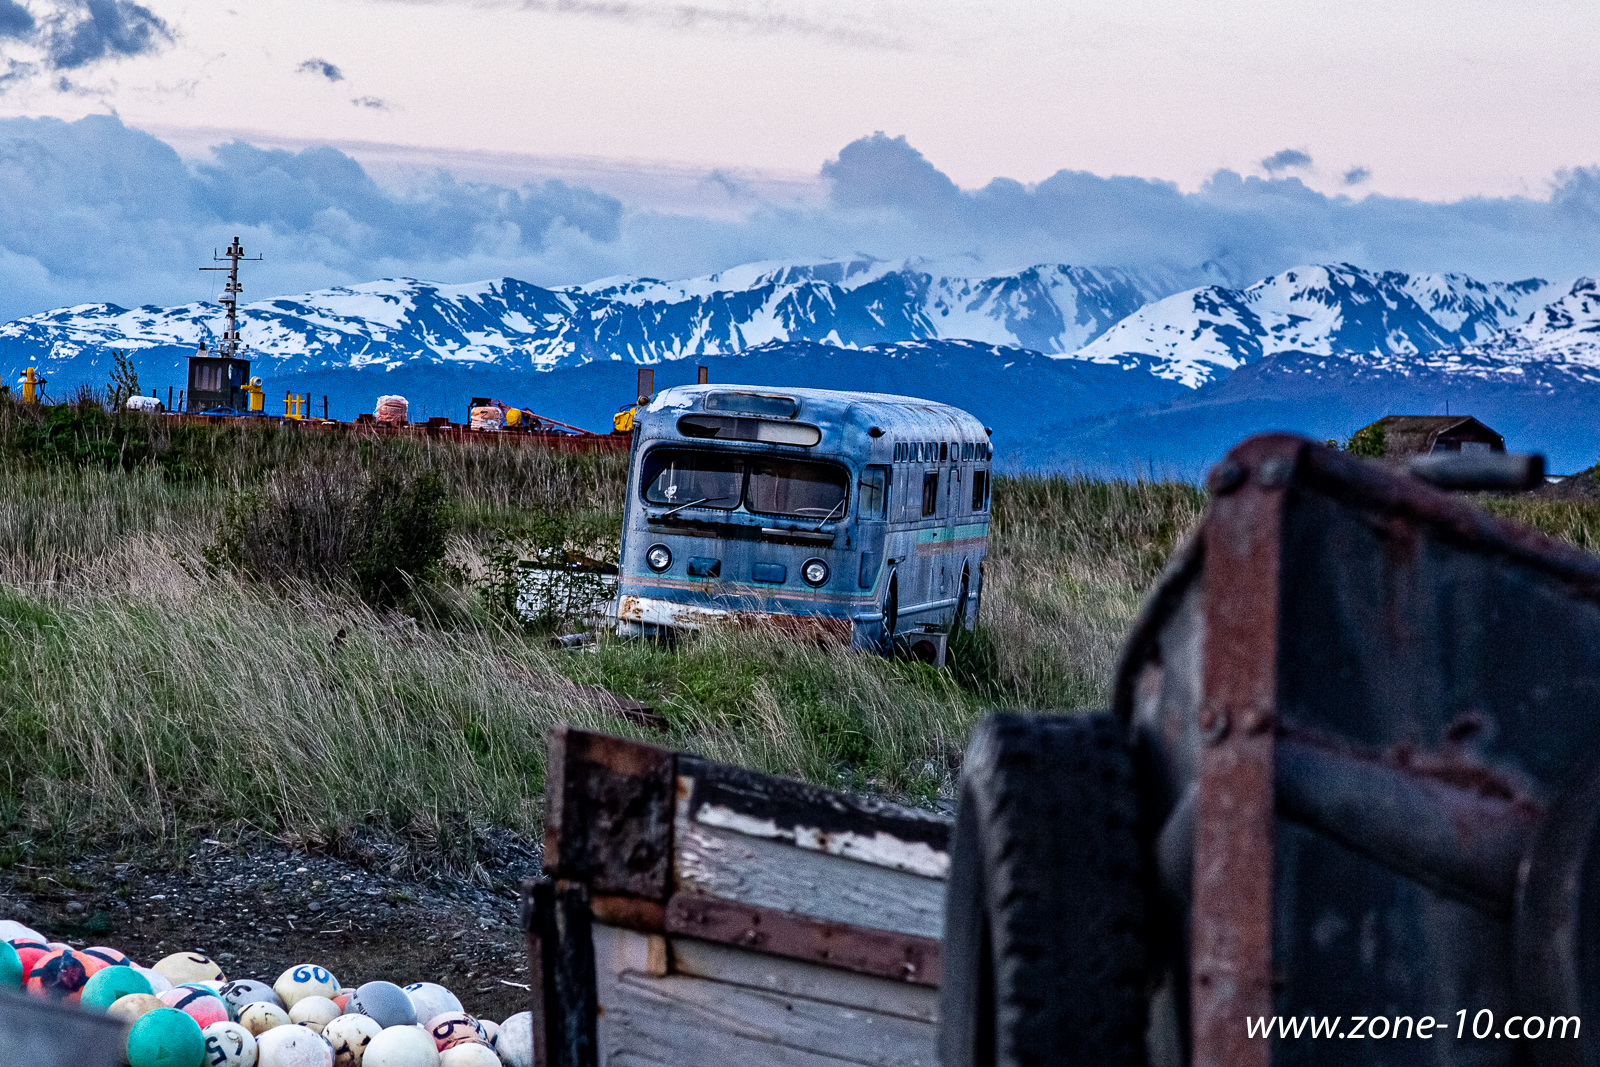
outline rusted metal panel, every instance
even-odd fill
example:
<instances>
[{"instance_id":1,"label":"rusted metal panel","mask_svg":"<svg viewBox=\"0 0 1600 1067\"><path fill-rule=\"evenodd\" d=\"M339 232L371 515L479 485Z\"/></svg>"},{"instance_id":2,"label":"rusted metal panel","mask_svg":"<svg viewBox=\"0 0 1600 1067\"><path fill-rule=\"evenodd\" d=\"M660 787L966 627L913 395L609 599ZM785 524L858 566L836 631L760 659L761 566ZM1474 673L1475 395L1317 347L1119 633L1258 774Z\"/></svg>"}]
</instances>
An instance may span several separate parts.
<instances>
[{"instance_id":1,"label":"rusted metal panel","mask_svg":"<svg viewBox=\"0 0 1600 1067\"><path fill-rule=\"evenodd\" d=\"M76 1007L0 991L0 1063L12 1067L114 1067L122 1062L125 1028L121 1023L105 1015L82 1010Z\"/></svg>"},{"instance_id":2,"label":"rusted metal panel","mask_svg":"<svg viewBox=\"0 0 1600 1067\"><path fill-rule=\"evenodd\" d=\"M560 879L583 882L596 893L620 893L662 901L667 894L671 859L671 833L674 809L674 758L671 752L643 744L579 730L561 729L552 735L547 771L547 801L544 870Z\"/></svg>"},{"instance_id":3,"label":"rusted metal panel","mask_svg":"<svg viewBox=\"0 0 1600 1067\"><path fill-rule=\"evenodd\" d=\"M920 985L937 987L941 972L938 940L834 922L695 894L677 894L669 901L666 914L666 931L676 934Z\"/></svg>"},{"instance_id":4,"label":"rusted metal panel","mask_svg":"<svg viewBox=\"0 0 1600 1067\"><path fill-rule=\"evenodd\" d=\"M1192 967L1193 1004L1176 1008L1192 1036L1194 1063L1474 1064L1593 1062L1574 1042L1455 1041L1456 1011L1555 1015L1600 1013L1600 971L1583 901L1600 897L1592 757L1600 745L1600 558L1507 522L1399 470L1297 439L1274 435L1244 443L1213 474L1215 500L1198 536L1168 572L1129 640L1116 685L1116 706L1140 738L1146 784L1163 819L1158 849L1163 880L1192 923L1192 954L1178 953L1173 973ZM1429 1041L1245 1040L1245 1019L1272 1016L1431 1016L1451 1023L1451 1039ZM1224 966L1232 985L1222 997L1198 980ZM1192 839L1192 886L1173 870ZM1263 722L1262 735L1239 737L1245 721Z\"/></svg>"},{"instance_id":5,"label":"rusted metal panel","mask_svg":"<svg viewBox=\"0 0 1600 1067\"><path fill-rule=\"evenodd\" d=\"M1278 622L1279 532L1285 494L1302 445L1292 438L1262 438L1236 451L1211 474L1215 502L1205 530L1205 621L1203 693L1199 716L1201 739L1194 853L1191 996L1193 1057L1196 1067L1263 1067L1271 1060L1267 1044L1247 1037L1239 1019L1270 1014L1272 1003L1272 944L1274 745L1276 714L1275 644Z\"/></svg>"}]
</instances>

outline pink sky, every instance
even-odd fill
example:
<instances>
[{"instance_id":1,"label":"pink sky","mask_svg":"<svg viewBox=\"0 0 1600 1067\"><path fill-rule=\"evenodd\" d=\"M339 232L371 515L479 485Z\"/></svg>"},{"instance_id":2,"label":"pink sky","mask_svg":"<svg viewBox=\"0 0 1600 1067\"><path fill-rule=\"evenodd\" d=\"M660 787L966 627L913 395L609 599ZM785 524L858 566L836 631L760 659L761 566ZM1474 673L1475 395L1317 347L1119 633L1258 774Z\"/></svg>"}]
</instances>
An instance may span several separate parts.
<instances>
[{"instance_id":1,"label":"pink sky","mask_svg":"<svg viewBox=\"0 0 1600 1067\"><path fill-rule=\"evenodd\" d=\"M109 111L194 155L233 135L274 145L339 144L382 176L429 164L502 181L553 175L607 189L635 203L716 212L727 200L704 186L704 171L722 167L769 199L814 198L819 165L851 140L877 129L905 137L965 188L1000 175L1034 183L1062 168L1170 179L1191 190L1218 167L1262 174L1261 160L1285 148L1303 151L1313 162L1291 172L1315 189L1451 200L1475 195L1543 197L1558 170L1600 162L1600 25L1590 5L1563 0L1516 6L1477 0L1241 0L1155 3L1148 0L786 0L145 0L174 33L172 43L153 54L71 70L66 88L45 74L0 90L0 116L76 116ZM70 0L16 0L41 20ZM27 42L0 41L0 57L29 59ZM311 59L335 66L341 80L300 69ZM1349 187L1342 176L1359 166L1372 177Z\"/></svg>"}]
</instances>

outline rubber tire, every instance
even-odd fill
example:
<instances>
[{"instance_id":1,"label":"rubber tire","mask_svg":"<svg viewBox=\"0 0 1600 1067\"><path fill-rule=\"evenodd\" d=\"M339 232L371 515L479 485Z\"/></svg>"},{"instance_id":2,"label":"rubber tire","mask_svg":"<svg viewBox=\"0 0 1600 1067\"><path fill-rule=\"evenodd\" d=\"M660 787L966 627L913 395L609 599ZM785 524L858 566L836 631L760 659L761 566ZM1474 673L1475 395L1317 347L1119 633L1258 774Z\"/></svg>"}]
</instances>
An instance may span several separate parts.
<instances>
[{"instance_id":1,"label":"rubber tire","mask_svg":"<svg viewBox=\"0 0 1600 1067\"><path fill-rule=\"evenodd\" d=\"M943 1067L1047 1067L1094 1064L1098 1067L1143 1067L1150 991L1149 940L1150 861L1140 839L1140 809L1132 757L1122 729L1110 713L1047 716L995 714L980 723L967 750L952 846L942 957L940 1060Z\"/></svg>"}]
</instances>

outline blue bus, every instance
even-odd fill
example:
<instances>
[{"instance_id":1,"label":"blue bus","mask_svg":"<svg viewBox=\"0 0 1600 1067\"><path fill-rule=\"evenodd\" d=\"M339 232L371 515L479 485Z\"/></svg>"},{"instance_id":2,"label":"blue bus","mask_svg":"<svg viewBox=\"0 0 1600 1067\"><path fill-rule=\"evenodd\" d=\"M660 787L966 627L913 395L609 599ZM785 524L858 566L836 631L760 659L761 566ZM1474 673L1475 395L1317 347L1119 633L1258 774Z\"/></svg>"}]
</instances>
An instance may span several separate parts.
<instances>
[{"instance_id":1,"label":"blue bus","mask_svg":"<svg viewBox=\"0 0 1600 1067\"><path fill-rule=\"evenodd\" d=\"M988 430L968 412L932 401L880 394L724 385L697 385L664 389L639 408L635 421L614 624L622 634L646 635L696 629L723 621L756 621L861 648L889 651L898 647L942 661L944 635L976 622L988 543L992 450Z\"/></svg>"}]
</instances>

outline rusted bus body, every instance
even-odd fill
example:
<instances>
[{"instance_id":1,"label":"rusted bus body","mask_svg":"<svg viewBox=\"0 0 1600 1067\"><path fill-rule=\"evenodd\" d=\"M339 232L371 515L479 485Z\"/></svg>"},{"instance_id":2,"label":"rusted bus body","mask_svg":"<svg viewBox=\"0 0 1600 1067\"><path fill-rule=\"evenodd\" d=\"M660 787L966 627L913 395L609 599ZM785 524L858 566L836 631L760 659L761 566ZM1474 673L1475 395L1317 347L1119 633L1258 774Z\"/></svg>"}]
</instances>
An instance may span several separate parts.
<instances>
[{"instance_id":1,"label":"rusted bus body","mask_svg":"<svg viewBox=\"0 0 1600 1067\"><path fill-rule=\"evenodd\" d=\"M1117 680L1116 707L1138 745L1168 920L1167 970L1152 1018L1151 1065L1213 1067L1285 1065L1596 1064L1600 961L1594 903L1600 892L1600 559L1488 514L1409 475L1298 438L1273 434L1244 442L1211 472L1212 506L1195 538L1175 560L1131 636ZM1327 1018L1434 1018L1442 1028L1429 1040L1318 1040L1250 1035L1248 1019ZM1582 1021L1583 1039L1514 1040L1513 1017ZM1472 1037L1474 1021L1494 1032Z\"/></svg>"},{"instance_id":2,"label":"rusted bus body","mask_svg":"<svg viewBox=\"0 0 1600 1067\"><path fill-rule=\"evenodd\" d=\"M529 936L538 1067L600 1067L630 1065L748 1067L828 1067L842 1063L871 1063L889 1067L935 1067L944 885L948 872L949 819L876 800L834 792L616 738L567 729L553 737L546 788L545 881L528 885L522 917Z\"/></svg>"},{"instance_id":3,"label":"rusted bus body","mask_svg":"<svg viewBox=\"0 0 1600 1067\"><path fill-rule=\"evenodd\" d=\"M664 390L638 411L623 534L616 624L621 632L636 634L698 628L720 621L757 621L866 648L887 648L896 640L912 646L920 635L948 632L959 618L967 626L976 620L988 540L991 449L986 429L966 411L928 401L889 395L701 384Z\"/></svg>"}]
</instances>

